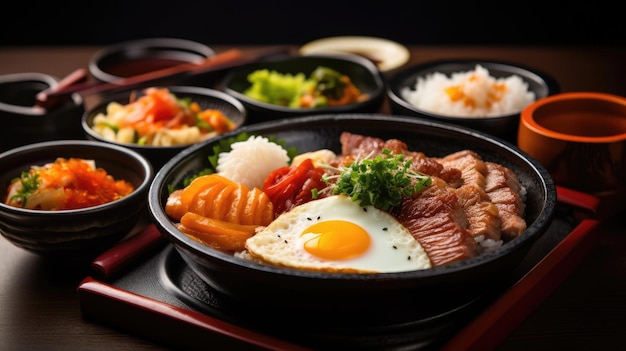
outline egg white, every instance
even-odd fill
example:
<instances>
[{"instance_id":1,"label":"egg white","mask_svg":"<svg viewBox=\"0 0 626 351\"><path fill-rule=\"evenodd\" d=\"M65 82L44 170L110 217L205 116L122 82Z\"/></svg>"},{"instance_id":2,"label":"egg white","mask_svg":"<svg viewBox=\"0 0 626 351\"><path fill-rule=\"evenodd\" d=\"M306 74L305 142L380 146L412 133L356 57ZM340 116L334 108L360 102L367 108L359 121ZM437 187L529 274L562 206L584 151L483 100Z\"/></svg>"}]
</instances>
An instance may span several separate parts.
<instances>
[{"instance_id":1,"label":"egg white","mask_svg":"<svg viewBox=\"0 0 626 351\"><path fill-rule=\"evenodd\" d=\"M246 248L250 256L265 263L286 267L316 271L350 273L375 273L408 271L430 268L431 263L423 248L404 226L391 215L372 206L363 207L341 194L311 201L282 214L269 225L257 233L246 241ZM300 234L315 223L330 220L343 220L356 224L365 230L370 238L370 245L366 252L357 257L346 259L323 259L309 253L303 248L304 240Z\"/></svg>"}]
</instances>

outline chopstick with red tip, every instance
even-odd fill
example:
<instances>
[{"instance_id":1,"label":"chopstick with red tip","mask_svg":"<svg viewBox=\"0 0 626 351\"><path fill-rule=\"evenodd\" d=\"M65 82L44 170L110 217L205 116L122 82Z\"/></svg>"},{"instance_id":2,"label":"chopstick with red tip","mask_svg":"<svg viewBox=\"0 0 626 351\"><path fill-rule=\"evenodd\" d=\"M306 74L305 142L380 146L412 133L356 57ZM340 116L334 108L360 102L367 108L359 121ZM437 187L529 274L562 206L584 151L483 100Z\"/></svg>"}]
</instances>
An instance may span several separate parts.
<instances>
[{"instance_id":1,"label":"chopstick with red tip","mask_svg":"<svg viewBox=\"0 0 626 351\"><path fill-rule=\"evenodd\" d=\"M212 67L218 69L226 64L235 62L243 57L239 50L233 49L213 56L204 60L200 64L192 63L187 63L123 79L113 83L91 82L85 82L78 84L66 84L60 87L58 85L43 91L37 95L37 102L40 106L49 108L70 95L76 93L83 95L87 95L120 89L132 89L142 84L156 81L166 78L174 78L199 68L203 67L207 68Z\"/></svg>"},{"instance_id":2,"label":"chopstick with red tip","mask_svg":"<svg viewBox=\"0 0 626 351\"><path fill-rule=\"evenodd\" d=\"M37 94L36 99L38 105L44 107L52 106L61 102L65 98L70 96L68 95L61 94L59 95L55 95L80 84L84 84L87 80L87 70L81 68L74 71L61 80L56 84Z\"/></svg>"},{"instance_id":3,"label":"chopstick with red tip","mask_svg":"<svg viewBox=\"0 0 626 351\"><path fill-rule=\"evenodd\" d=\"M259 53L249 55L245 55L238 49L232 49L212 56L198 63L187 63L119 80L114 83L90 82L86 82L78 84L66 84L62 86L59 84L41 92L37 96L37 104L42 107L49 108L66 98L75 93L83 95L88 95L116 90L126 90L135 89L141 86L167 79L179 78L190 75L201 74L236 67L255 62L265 56L276 54L286 53L288 49L285 47L279 47L265 50Z\"/></svg>"}]
</instances>

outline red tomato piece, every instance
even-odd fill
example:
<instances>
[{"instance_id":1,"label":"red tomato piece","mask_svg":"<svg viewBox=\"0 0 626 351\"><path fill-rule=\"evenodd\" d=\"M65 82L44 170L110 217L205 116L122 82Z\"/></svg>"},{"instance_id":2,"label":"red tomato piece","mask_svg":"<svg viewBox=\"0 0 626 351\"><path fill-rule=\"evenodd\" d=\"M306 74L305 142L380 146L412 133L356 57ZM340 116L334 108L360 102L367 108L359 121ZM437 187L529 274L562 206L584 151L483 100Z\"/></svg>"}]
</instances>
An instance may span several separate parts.
<instances>
[{"instance_id":1,"label":"red tomato piece","mask_svg":"<svg viewBox=\"0 0 626 351\"><path fill-rule=\"evenodd\" d=\"M273 203L275 216L287 211L296 206L312 200L312 190L316 189L320 190L326 186L321 179L324 173L323 169L314 166L311 160L307 159L295 167L291 167L287 166L279 168L270 174L264 183L263 189Z\"/></svg>"}]
</instances>

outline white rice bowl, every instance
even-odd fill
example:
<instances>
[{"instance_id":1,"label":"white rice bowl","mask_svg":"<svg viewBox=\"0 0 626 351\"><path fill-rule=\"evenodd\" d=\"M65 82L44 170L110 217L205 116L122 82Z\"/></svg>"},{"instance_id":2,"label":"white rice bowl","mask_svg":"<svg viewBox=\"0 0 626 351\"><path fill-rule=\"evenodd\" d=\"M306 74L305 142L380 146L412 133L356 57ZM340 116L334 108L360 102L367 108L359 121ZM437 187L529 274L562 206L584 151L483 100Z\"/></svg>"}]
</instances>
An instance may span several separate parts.
<instances>
[{"instance_id":1,"label":"white rice bowl","mask_svg":"<svg viewBox=\"0 0 626 351\"><path fill-rule=\"evenodd\" d=\"M452 73L449 77L442 73L437 72L418 78L414 87L407 87L401 90L401 96L408 102L418 108L431 113L455 117L474 118L503 116L517 113L536 99L534 92L528 90L528 84L516 75L500 78L492 77L487 69L478 64L474 70Z\"/></svg>"}]
</instances>

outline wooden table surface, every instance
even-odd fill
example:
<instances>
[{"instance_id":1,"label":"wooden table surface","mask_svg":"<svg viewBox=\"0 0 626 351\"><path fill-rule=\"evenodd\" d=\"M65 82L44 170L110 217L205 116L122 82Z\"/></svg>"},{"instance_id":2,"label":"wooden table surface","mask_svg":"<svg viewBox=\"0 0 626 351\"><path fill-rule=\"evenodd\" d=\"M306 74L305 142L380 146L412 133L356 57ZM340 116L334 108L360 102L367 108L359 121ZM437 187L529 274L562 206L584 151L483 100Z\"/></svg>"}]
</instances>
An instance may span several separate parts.
<instances>
[{"instance_id":1,"label":"wooden table surface","mask_svg":"<svg viewBox=\"0 0 626 351\"><path fill-rule=\"evenodd\" d=\"M0 238L0 350L164 350L168 348L152 340L86 319L81 314L76 288L82 279L89 274L88 267L53 264ZM626 212L622 210L602 221L600 241L590 252L582 263L514 330L498 345L497 350L542 350L546 349L589 350L610 350L623 343L626 326ZM411 57L409 65L434 60L460 58L477 58L510 61L533 67L549 74L559 82L562 91L600 91L626 96L626 47L544 47L410 46ZM100 47L0 47L0 74L31 72L46 73L61 78L78 68L87 68L88 60ZM228 49L222 46L213 48L218 52ZM387 112L388 106L384 106L382 112Z\"/></svg>"}]
</instances>

